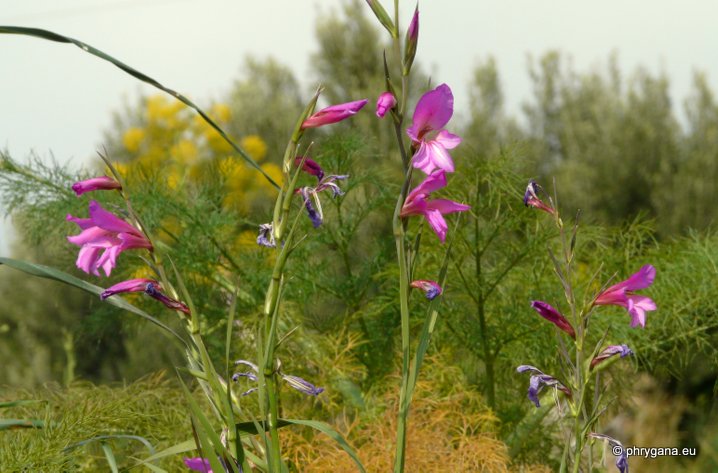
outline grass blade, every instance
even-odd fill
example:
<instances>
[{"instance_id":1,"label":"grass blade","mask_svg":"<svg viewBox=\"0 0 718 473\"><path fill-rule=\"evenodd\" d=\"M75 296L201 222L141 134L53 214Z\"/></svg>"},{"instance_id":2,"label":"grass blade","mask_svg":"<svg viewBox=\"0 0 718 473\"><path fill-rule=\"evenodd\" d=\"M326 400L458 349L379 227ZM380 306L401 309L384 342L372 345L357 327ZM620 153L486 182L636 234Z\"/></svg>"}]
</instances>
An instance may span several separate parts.
<instances>
[{"instance_id":1,"label":"grass blade","mask_svg":"<svg viewBox=\"0 0 718 473\"><path fill-rule=\"evenodd\" d=\"M45 424L43 421L34 419L0 419L0 431L4 430L20 428L43 428Z\"/></svg>"},{"instance_id":2,"label":"grass blade","mask_svg":"<svg viewBox=\"0 0 718 473\"><path fill-rule=\"evenodd\" d=\"M115 457L113 452L110 446L106 443L102 441L101 445L106 458L112 472L113 473L119 473L119 471Z\"/></svg>"},{"instance_id":3,"label":"grass blade","mask_svg":"<svg viewBox=\"0 0 718 473\"><path fill-rule=\"evenodd\" d=\"M4 265L20 271L34 276L57 281L76 287L99 297L105 289L56 269L43 265L26 262L4 257L0 257L0 265ZM173 335L186 346L188 346L184 339L167 325L118 296L111 296L104 301L133 313L149 321L160 328L164 331Z\"/></svg>"},{"instance_id":4,"label":"grass blade","mask_svg":"<svg viewBox=\"0 0 718 473\"><path fill-rule=\"evenodd\" d=\"M280 422L284 421L290 424L301 425L310 427L323 433L336 441L339 445L353 460L361 473L367 473L357 454L344 438L344 437L335 430L329 425L323 422L307 420L287 419L282 419Z\"/></svg>"}]
</instances>

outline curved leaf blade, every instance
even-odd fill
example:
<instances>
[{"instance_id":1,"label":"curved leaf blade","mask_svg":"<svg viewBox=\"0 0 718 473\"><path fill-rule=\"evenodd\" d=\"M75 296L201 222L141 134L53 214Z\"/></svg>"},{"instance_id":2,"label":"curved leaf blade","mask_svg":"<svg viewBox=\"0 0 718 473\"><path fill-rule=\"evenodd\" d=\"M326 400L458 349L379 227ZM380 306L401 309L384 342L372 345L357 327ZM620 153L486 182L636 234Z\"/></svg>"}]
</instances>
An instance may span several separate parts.
<instances>
[{"instance_id":1,"label":"curved leaf blade","mask_svg":"<svg viewBox=\"0 0 718 473\"><path fill-rule=\"evenodd\" d=\"M0 265L5 265L12 268L31 275L60 282L76 287L99 297L105 289L68 274L64 272L48 266L13 259L4 257L0 257ZM104 301L133 313L147 320L171 334L181 341L183 345L187 346L187 342L178 334L168 326L162 322L118 296L111 296Z\"/></svg>"},{"instance_id":2,"label":"curved leaf blade","mask_svg":"<svg viewBox=\"0 0 718 473\"><path fill-rule=\"evenodd\" d=\"M11 26L0 26L0 34L13 34L33 37L61 43L72 44L86 52L111 63L128 74L172 96L194 110L243 158L245 162L262 174L272 186L279 190L279 185L260 167L258 163L228 136L220 126L216 123L200 108L185 96L163 85L156 80L119 60L79 40L52 32L45 29Z\"/></svg>"}]
</instances>

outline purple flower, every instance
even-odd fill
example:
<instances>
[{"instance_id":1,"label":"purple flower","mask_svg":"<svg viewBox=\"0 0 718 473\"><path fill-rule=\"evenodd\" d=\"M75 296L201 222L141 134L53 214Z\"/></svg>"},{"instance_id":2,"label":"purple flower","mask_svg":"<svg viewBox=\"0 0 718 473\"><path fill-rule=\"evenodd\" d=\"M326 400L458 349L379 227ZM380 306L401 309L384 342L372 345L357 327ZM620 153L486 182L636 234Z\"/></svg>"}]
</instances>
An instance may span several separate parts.
<instances>
[{"instance_id":1,"label":"purple flower","mask_svg":"<svg viewBox=\"0 0 718 473\"><path fill-rule=\"evenodd\" d=\"M612 345L607 347L594 357L589 367L594 368L598 364L603 361L615 355L619 354L621 359L627 356L633 355L633 352L627 345L623 344L621 345Z\"/></svg>"},{"instance_id":2,"label":"purple flower","mask_svg":"<svg viewBox=\"0 0 718 473\"><path fill-rule=\"evenodd\" d=\"M387 112L395 107L397 103L395 96L390 92L383 92L379 97L377 101L376 108L376 117L383 118Z\"/></svg>"},{"instance_id":3,"label":"purple flower","mask_svg":"<svg viewBox=\"0 0 718 473\"><path fill-rule=\"evenodd\" d=\"M448 213L468 211L470 206L444 199L436 199L429 201L428 199L431 193L446 186L446 178L445 171L441 170L437 170L428 176L425 180L409 193L402 208L400 215L402 217L406 217L414 215L423 215L442 243L445 242L448 227L443 215Z\"/></svg>"},{"instance_id":4,"label":"purple flower","mask_svg":"<svg viewBox=\"0 0 718 473\"><path fill-rule=\"evenodd\" d=\"M645 328L646 319L645 312L656 310L657 307L654 301L648 297L634 294L634 291L647 288L653 283L656 273L656 269L652 265L648 264L642 267L639 271L635 273L628 279L610 287L598 295L594 301L594 305L617 305L627 309L631 317L631 328L640 325Z\"/></svg>"},{"instance_id":5,"label":"purple flower","mask_svg":"<svg viewBox=\"0 0 718 473\"><path fill-rule=\"evenodd\" d=\"M345 194L335 181L347 179L349 175L329 175L322 178L316 187L303 187L294 191L302 195L304 205L315 229L323 223L323 214L321 204L318 195L321 191L328 189L332 191L332 196L335 198Z\"/></svg>"},{"instance_id":6,"label":"purple flower","mask_svg":"<svg viewBox=\"0 0 718 473\"><path fill-rule=\"evenodd\" d=\"M150 279L139 278L123 281L114 285L102 292L100 296L102 300L119 293L138 292L144 292L151 297L161 302L170 309L181 311L190 315L190 310L185 304L170 298L161 292L161 288L158 282Z\"/></svg>"},{"instance_id":7,"label":"purple flower","mask_svg":"<svg viewBox=\"0 0 718 473\"><path fill-rule=\"evenodd\" d=\"M574 339L576 338L575 330L566 318L553 307L547 303L542 301L532 301L530 306L537 311L539 315L555 325Z\"/></svg>"},{"instance_id":8,"label":"purple flower","mask_svg":"<svg viewBox=\"0 0 718 473\"><path fill-rule=\"evenodd\" d=\"M184 458L183 460L185 464L190 470L195 471L206 473L212 473L209 460L201 457L194 458Z\"/></svg>"},{"instance_id":9,"label":"purple flower","mask_svg":"<svg viewBox=\"0 0 718 473\"><path fill-rule=\"evenodd\" d=\"M301 128L302 129L312 128L335 123L343 120L355 114L367 103L368 99L366 99L329 106L315 113L309 117L302 123Z\"/></svg>"},{"instance_id":10,"label":"purple flower","mask_svg":"<svg viewBox=\"0 0 718 473\"><path fill-rule=\"evenodd\" d=\"M120 189L122 188L119 182L108 176L101 176L99 177L93 178L77 182L72 185L72 190L79 196L87 192L98 190L107 190Z\"/></svg>"},{"instance_id":11,"label":"purple flower","mask_svg":"<svg viewBox=\"0 0 718 473\"><path fill-rule=\"evenodd\" d=\"M590 432L589 437L607 441L612 448L612 452L616 458L616 466L620 473L627 473L629 472L627 451L621 442L609 436Z\"/></svg>"},{"instance_id":12,"label":"purple flower","mask_svg":"<svg viewBox=\"0 0 718 473\"><path fill-rule=\"evenodd\" d=\"M152 251L152 245L141 231L103 208L94 200L89 203L89 218L85 219L67 215L66 219L77 224L82 231L80 234L68 237L68 241L81 247L76 263L77 267L89 274L99 275L99 268L102 268L108 277L116 265L116 261L121 252L130 249L146 248Z\"/></svg>"},{"instance_id":13,"label":"purple flower","mask_svg":"<svg viewBox=\"0 0 718 473\"><path fill-rule=\"evenodd\" d=\"M416 280L411 282L410 286L416 288L423 290L427 299L432 300L442 293L442 289L440 285L434 281L428 280Z\"/></svg>"},{"instance_id":14,"label":"purple flower","mask_svg":"<svg viewBox=\"0 0 718 473\"><path fill-rule=\"evenodd\" d=\"M320 165L309 157L305 158L301 156L297 156L295 159L295 166L299 167L301 163L302 165L302 160L304 160L302 167L302 171L312 175L316 176L319 181L324 177L324 172Z\"/></svg>"},{"instance_id":15,"label":"purple flower","mask_svg":"<svg viewBox=\"0 0 718 473\"><path fill-rule=\"evenodd\" d=\"M533 179L529 181L526 189L524 197L524 203L527 207L529 206L537 208L546 212L553 215L556 211L551 206L546 204L538 197L538 193L544 191Z\"/></svg>"},{"instance_id":16,"label":"purple flower","mask_svg":"<svg viewBox=\"0 0 718 473\"><path fill-rule=\"evenodd\" d=\"M570 397L571 395L571 391L555 378L530 365L521 365L517 368L517 372L522 373L528 371L532 372L528 392L528 398L534 403L537 408L540 406L538 395L545 386L553 387L555 389L560 390Z\"/></svg>"},{"instance_id":17,"label":"purple flower","mask_svg":"<svg viewBox=\"0 0 718 473\"><path fill-rule=\"evenodd\" d=\"M259 233L256 241L258 245L267 247L272 248L276 247L276 242L273 233L273 223L268 223L266 224L260 224L259 229Z\"/></svg>"},{"instance_id":18,"label":"purple flower","mask_svg":"<svg viewBox=\"0 0 718 473\"><path fill-rule=\"evenodd\" d=\"M145 293L157 300L161 302L170 309L177 310L189 315L191 314L190 309L183 303L168 297L159 290L158 284L148 283L145 290Z\"/></svg>"},{"instance_id":19,"label":"purple flower","mask_svg":"<svg viewBox=\"0 0 718 473\"><path fill-rule=\"evenodd\" d=\"M289 386L305 394L316 396L325 390L324 388L318 387L297 376L287 375L280 372L280 375L284 381L286 381ZM259 379L256 375L258 372L258 366L252 362L247 360L237 360L234 365L244 365L249 367L250 371L235 373L232 377L232 381L238 381L241 377L245 377L250 380L255 382ZM251 389L241 394L244 396L257 390L257 388L251 388Z\"/></svg>"},{"instance_id":20,"label":"purple flower","mask_svg":"<svg viewBox=\"0 0 718 473\"><path fill-rule=\"evenodd\" d=\"M288 383L291 387L305 394L310 395L316 396L325 390L323 389L325 388L317 387L302 378L296 376L281 374L282 379Z\"/></svg>"},{"instance_id":21,"label":"purple flower","mask_svg":"<svg viewBox=\"0 0 718 473\"><path fill-rule=\"evenodd\" d=\"M447 172L454 172L454 164L447 150L455 148L461 143L461 138L443 129L453 115L453 95L449 86L445 84L441 84L436 88L424 94L417 103L412 120L412 126L407 129L408 136L412 139L414 148L418 148L412 159L413 166L429 175L436 167Z\"/></svg>"}]
</instances>

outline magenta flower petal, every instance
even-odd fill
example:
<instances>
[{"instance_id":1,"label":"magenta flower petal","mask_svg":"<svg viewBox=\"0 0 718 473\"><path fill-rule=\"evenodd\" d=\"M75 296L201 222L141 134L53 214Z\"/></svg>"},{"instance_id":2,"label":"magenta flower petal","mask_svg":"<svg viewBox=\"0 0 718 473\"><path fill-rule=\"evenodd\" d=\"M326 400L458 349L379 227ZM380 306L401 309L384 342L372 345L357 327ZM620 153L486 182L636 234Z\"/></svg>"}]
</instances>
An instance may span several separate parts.
<instances>
[{"instance_id":1,"label":"magenta flower petal","mask_svg":"<svg viewBox=\"0 0 718 473\"><path fill-rule=\"evenodd\" d=\"M446 184L446 177L443 169L432 173L420 184L408 194L401 211L400 216L404 218L414 215L423 215L426 219L432 229L437 235L442 243L445 242L446 235L448 227L444 218L443 214L469 210L470 206L443 199L439 199L432 201L427 200L433 191L443 188Z\"/></svg>"},{"instance_id":2,"label":"magenta flower petal","mask_svg":"<svg viewBox=\"0 0 718 473\"><path fill-rule=\"evenodd\" d=\"M73 216L69 214L65 217L67 221L75 223L83 230L87 229L93 226L95 226L94 225L91 219L87 218L83 218L73 217Z\"/></svg>"},{"instance_id":3,"label":"magenta flower petal","mask_svg":"<svg viewBox=\"0 0 718 473\"><path fill-rule=\"evenodd\" d=\"M84 246L80 248L76 262L76 266L81 270L88 274L94 274L95 276L99 276L98 270L99 266L95 264L99 257L100 251L103 249L97 247Z\"/></svg>"},{"instance_id":4,"label":"magenta flower petal","mask_svg":"<svg viewBox=\"0 0 718 473\"><path fill-rule=\"evenodd\" d=\"M442 169L429 175L415 188L407 195L407 202L414 199L421 195L428 196L429 194L446 186L447 184L446 174Z\"/></svg>"},{"instance_id":5,"label":"magenta flower petal","mask_svg":"<svg viewBox=\"0 0 718 473\"><path fill-rule=\"evenodd\" d=\"M438 210L443 214L459 212L470 210L470 206L453 201L445 199L435 199L427 202L427 208L431 210Z\"/></svg>"},{"instance_id":6,"label":"magenta flower petal","mask_svg":"<svg viewBox=\"0 0 718 473\"><path fill-rule=\"evenodd\" d=\"M72 185L72 190L79 196L87 192L98 190L105 190L122 189L121 185L113 178L106 176L101 176L99 177L93 178L77 182Z\"/></svg>"},{"instance_id":7,"label":"magenta flower petal","mask_svg":"<svg viewBox=\"0 0 718 473\"><path fill-rule=\"evenodd\" d=\"M428 209L424 214L425 217L429 225L438 237L441 243L445 243L446 237L448 230L448 226L441 212L437 210L432 210Z\"/></svg>"},{"instance_id":8,"label":"magenta flower petal","mask_svg":"<svg viewBox=\"0 0 718 473\"><path fill-rule=\"evenodd\" d=\"M103 300L111 296L119 293L134 292L145 292L148 283L158 285L157 281L150 279L138 278L136 279L132 279L120 282L110 287L103 291L100 297Z\"/></svg>"},{"instance_id":9,"label":"magenta flower petal","mask_svg":"<svg viewBox=\"0 0 718 473\"><path fill-rule=\"evenodd\" d=\"M441 130L436 136L433 141L434 141L441 145L444 149L453 149L457 147L462 141L460 137L451 133L446 130Z\"/></svg>"},{"instance_id":10,"label":"magenta flower petal","mask_svg":"<svg viewBox=\"0 0 718 473\"><path fill-rule=\"evenodd\" d=\"M138 229L116 216L105 210L95 201L91 201L89 205L90 218L86 219L78 218L68 215L66 219L78 225L82 231L79 235L68 236L68 241L81 247L76 263L77 267L85 272L99 276L99 268L102 268L106 275L110 275L120 253L125 250L139 248L153 249L151 243Z\"/></svg>"},{"instance_id":11,"label":"magenta flower petal","mask_svg":"<svg viewBox=\"0 0 718 473\"><path fill-rule=\"evenodd\" d=\"M649 264L643 266L639 271L635 273L628 279L610 287L598 295L594 301L594 305L616 305L626 308L631 316L631 326L634 327L638 326L645 327L646 319L645 312L656 310L657 306L653 300L645 296L633 294L633 291L647 288L653 283L656 273L656 268Z\"/></svg>"},{"instance_id":12,"label":"magenta flower petal","mask_svg":"<svg viewBox=\"0 0 718 473\"><path fill-rule=\"evenodd\" d=\"M656 274L656 270L654 266L647 264L642 267L639 271L635 273L628 279L622 283L627 291L634 291L648 288L654 281Z\"/></svg>"},{"instance_id":13,"label":"magenta flower petal","mask_svg":"<svg viewBox=\"0 0 718 473\"><path fill-rule=\"evenodd\" d=\"M387 112L396 106L397 102L395 96L390 92L383 92L379 97L377 101L376 108L376 117L383 118Z\"/></svg>"},{"instance_id":14,"label":"magenta flower petal","mask_svg":"<svg viewBox=\"0 0 718 473\"><path fill-rule=\"evenodd\" d=\"M427 174L431 174L437 168L447 172L454 172L454 164L452 158L443 146L435 140L421 142L419 148L412 158L412 163L413 167L418 169Z\"/></svg>"},{"instance_id":15,"label":"magenta flower petal","mask_svg":"<svg viewBox=\"0 0 718 473\"><path fill-rule=\"evenodd\" d=\"M104 209L97 201L92 200L89 204L89 214L90 218L96 226L109 231L117 233L132 233L139 234L139 231L134 227L125 221Z\"/></svg>"},{"instance_id":16,"label":"magenta flower petal","mask_svg":"<svg viewBox=\"0 0 718 473\"><path fill-rule=\"evenodd\" d=\"M368 99L366 99L329 106L313 114L304 121L301 126L302 129L318 127L324 125L336 123L354 115L367 103Z\"/></svg>"},{"instance_id":17,"label":"magenta flower petal","mask_svg":"<svg viewBox=\"0 0 718 473\"><path fill-rule=\"evenodd\" d=\"M438 130L445 126L451 118L453 114L453 95L450 87L446 84L441 84L433 90L425 93L418 101L412 119L412 126L407 129L407 133L412 140L418 142L423 140L424 135L431 131Z\"/></svg>"},{"instance_id":18,"label":"magenta flower petal","mask_svg":"<svg viewBox=\"0 0 718 473\"><path fill-rule=\"evenodd\" d=\"M205 473L212 473L212 472L209 460L199 457L194 458L184 458L183 460L185 464L190 470Z\"/></svg>"},{"instance_id":19,"label":"magenta flower petal","mask_svg":"<svg viewBox=\"0 0 718 473\"><path fill-rule=\"evenodd\" d=\"M410 286L416 288L420 289L424 291L425 295L428 300L432 300L442 293L442 289L440 285L436 282L431 280L416 280L411 282Z\"/></svg>"},{"instance_id":20,"label":"magenta flower petal","mask_svg":"<svg viewBox=\"0 0 718 473\"><path fill-rule=\"evenodd\" d=\"M575 339L576 337L575 330L566 318L561 314L557 310L547 303L542 301L531 301L531 307L535 309L540 316L557 326L560 329Z\"/></svg>"}]
</instances>

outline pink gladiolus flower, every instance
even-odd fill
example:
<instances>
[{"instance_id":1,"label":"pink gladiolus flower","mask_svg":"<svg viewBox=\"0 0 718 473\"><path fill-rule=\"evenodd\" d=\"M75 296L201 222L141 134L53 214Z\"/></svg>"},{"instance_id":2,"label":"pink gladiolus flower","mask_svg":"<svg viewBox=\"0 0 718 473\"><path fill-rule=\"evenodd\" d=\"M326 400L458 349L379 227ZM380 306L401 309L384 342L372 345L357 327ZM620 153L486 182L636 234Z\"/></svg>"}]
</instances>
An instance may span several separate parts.
<instances>
[{"instance_id":1,"label":"pink gladiolus flower","mask_svg":"<svg viewBox=\"0 0 718 473\"><path fill-rule=\"evenodd\" d=\"M315 113L306 119L301 125L301 129L312 128L335 123L343 120L355 114L367 103L367 99L356 101L330 106Z\"/></svg>"},{"instance_id":2,"label":"pink gladiolus flower","mask_svg":"<svg viewBox=\"0 0 718 473\"><path fill-rule=\"evenodd\" d=\"M635 327L639 325L644 328L646 322L645 315L645 311L652 311L657 309L655 302L648 297L634 294L635 291L649 287L654 281L656 270L652 265L648 264L643 266L639 271L634 274L628 279L610 287L597 296L593 303L596 305L617 305L626 308L631 316L631 327Z\"/></svg>"},{"instance_id":3,"label":"pink gladiolus flower","mask_svg":"<svg viewBox=\"0 0 718 473\"><path fill-rule=\"evenodd\" d=\"M529 206L537 208L546 212L553 215L556 211L551 206L544 203L538 196L538 192L544 191L533 179L529 181L526 189L524 197L524 203L527 207Z\"/></svg>"},{"instance_id":4,"label":"pink gladiolus flower","mask_svg":"<svg viewBox=\"0 0 718 473\"><path fill-rule=\"evenodd\" d=\"M532 301L530 306L537 311L539 315L555 325L560 329L575 339L576 337L575 330L567 319L548 303L541 301Z\"/></svg>"},{"instance_id":5,"label":"pink gladiolus flower","mask_svg":"<svg viewBox=\"0 0 718 473\"><path fill-rule=\"evenodd\" d=\"M426 93L419 99L414 112L412 126L407 129L408 136L412 139L414 147L418 149L412 159L413 166L429 175L436 167L447 172L454 172L454 164L447 150L455 148L461 143L461 138L443 129L453 115L453 95L449 86L442 84L433 90Z\"/></svg>"},{"instance_id":6,"label":"pink gladiolus flower","mask_svg":"<svg viewBox=\"0 0 718 473\"><path fill-rule=\"evenodd\" d=\"M190 470L205 473L212 473L212 471L209 460L201 457L194 458L184 458L183 460L185 464Z\"/></svg>"},{"instance_id":7,"label":"pink gladiolus flower","mask_svg":"<svg viewBox=\"0 0 718 473\"><path fill-rule=\"evenodd\" d=\"M152 246L143 233L130 224L102 208L94 199L89 205L89 218L85 219L67 215L66 219L75 223L81 228L82 232L77 235L68 237L68 241L81 247L76 263L77 267L89 274L99 275L99 268L102 268L108 277L116 264L116 261L121 252L130 249L144 248L152 250Z\"/></svg>"},{"instance_id":8,"label":"pink gladiolus flower","mask_svg":"<svg viewBox=\"0 0 718 473\"><path fill-rule=\"evenodd\" d=\"M440 285L434 281L428 280L416 280L410 283L411 287L420 289L424 291L425 295L428 300L432 300L442 293L442 289Z\"/></svg>"},{"instance_id":9,"label":"pink gladiolus flower","mask_svg":"<svg viewBox=\"0 0 718 473\"><path fill-rule=\"evenodd\" d=\"M390 92L383 92L379 97L377 101L376 108L376 117L383 118L388 111L396 106L397 102L395 96Z\"/></svg>"},{"instance_id":10,"label":"pink gladiolus flower","mask_svg":"<svg viewBox=\"0 0 718 473\"><path fill-rule=\"evenodd\" d=\"M414 215L423 215L442 243L445 242L446 235L448 227L442 214L457 212L462 212L470 209L470 206L458 203L450 200L442 199L427 200L431 193L446 186L447 182L444 170L437 170L428 176L425 180L409 193L402 208L400 215L402 217L406 217Z\"/></svg>"},{"instance_id":11,"label":"pink gladiolus flower","mask_svg":"<svg viewBox=\"0 0 718 473\"><path fill-rule=\"evenodd\" d=\"M122 189L121 185L117 181L110 177L106 176L102 176L93 178L77 182L72 185L72 190L79 196L87 192L98 190L105 190Z\"/></svg>"},{"instance_id":12,"label":"pink gladiolus flower","mask_svg":"<svg viewBox=\"0 0 718 473\"><path fill-rule=\"evenodd\" d=\"M166 306L171 309L180 311L186 314L190 314L190 310L186 305L167 296L161 292L161 287L157 281L149 279L138 278L120 282L103 291L100 297L104 300L111 296L121 293L134 292L143 292L161 302Z\"/></svg>"}]
</instances>

